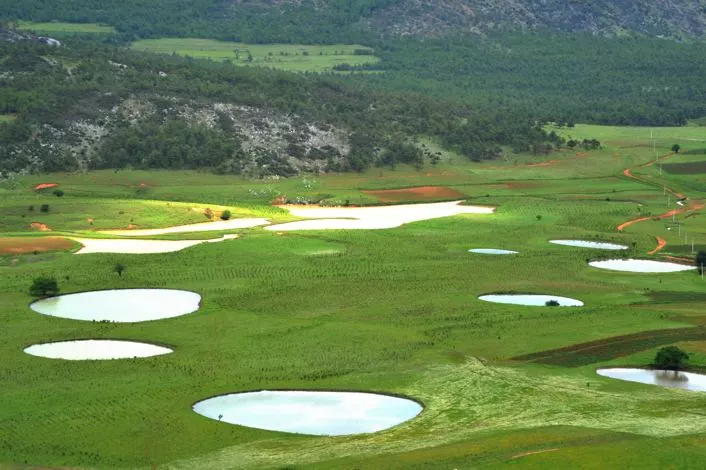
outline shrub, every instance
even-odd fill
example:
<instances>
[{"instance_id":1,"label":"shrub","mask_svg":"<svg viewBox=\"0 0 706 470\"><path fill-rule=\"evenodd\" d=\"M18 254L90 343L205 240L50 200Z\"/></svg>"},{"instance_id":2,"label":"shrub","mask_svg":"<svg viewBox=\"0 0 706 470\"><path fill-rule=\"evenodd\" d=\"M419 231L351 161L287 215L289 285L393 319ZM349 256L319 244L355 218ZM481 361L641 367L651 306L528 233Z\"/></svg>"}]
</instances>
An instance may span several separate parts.
<instances>
[{"instance_id":1,"label":"shrub","mask_svg":"<svg viewBox=\"0 0 706 470\"><path fill-rule=\"evenodd\" d=\"M696 256L695 259L695 263L699 274L703 274L703 271L706 266L706 251L699 251Z\"/></svg>"},{"instance_id":2,"label":"shrub","mask_svg":"<svg viewBox=\"0 0 706 470\"><path fill-rule=\"evenodd\" d=\"M553 307L560 306L560 303L556 300L552 299L545 302L545 305L549 307Z\"/></svg>"},{"instance_id":3,"label":"shrub","mask_svg":"<svg viewBox=\"0 0 706 470\"><path fill-rule=\"evenodd\" d=\"M59 293L59 289L58 284L55 278L51 277L43 276L34 279L31 286L30 285L29 294L34 297L43 297L55 295Z\"/></svg>"},{"instance_id":4,"label":"shrub","mask_svg":"<svg viewBox=\"0 0 706 470\"><path fill-rule=\"evenodd\" d=\"M33 212L34 210L34 205L30 205L28 208L28 211Z\"/></svg>"},{"instance_id":5,"label":"shrub","mask_svg":"<svg viewBox=\"0 0 706 470\"><path fill-rule=\"evenodd\" d=\"M40 212L45 213L49 212L50 207L49 204L42 204L40 207Z\"/></svg>"},{"instance_id":6,"label":"shrub","mask_svg":"<svg viewBox=\"0 0 706 470\"><path fill-rule=\"evenodd\" d=\"M659 368L670 370L679 370L685 365L689 358L689 354L683 351L679 348L675 346L668 346L660 349L657 353L654 360L654 365Z\"/></svg>"},{"instance_id":7,"label":"shrub","mask_svg":"<svg viewBox=\"0 0 706 470\"><path fill-rule=\"evenodd\" d=\"M230 219L232 214L230 210L225 210L221 213L220 218L225 221Z\"/></svg>"},{"instance_id":8,"label":"shrub","mask_svg":"<svg viewBox=\"0 0 706 470\"><path fill-rule=\"evenodd\" d=\"M64 195L64 191L59 189L55 190L54 189L53 194L57 197L63 197Z\"/></svg>"},{"instance_id":9,"label":"shrub","mask_svg":"<svg viewBox=\"0 0 706 470\"><path fill-rule=\"evenodd\" d=\"M123 271L124 273L126 266L120 263L116 263L114 266L114 272L118 274L121 278L122 276Z\"/></svg>"}]
</instances>

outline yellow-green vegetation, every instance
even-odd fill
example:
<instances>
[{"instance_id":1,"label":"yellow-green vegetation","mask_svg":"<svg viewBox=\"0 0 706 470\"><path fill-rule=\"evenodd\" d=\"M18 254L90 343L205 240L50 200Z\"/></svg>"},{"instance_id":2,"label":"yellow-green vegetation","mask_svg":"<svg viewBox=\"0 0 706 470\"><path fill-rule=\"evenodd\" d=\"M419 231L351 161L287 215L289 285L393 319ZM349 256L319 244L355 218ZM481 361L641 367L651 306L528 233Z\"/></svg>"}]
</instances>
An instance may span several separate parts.
<instances>
[{"instance_id":1,"label":"yellow-green vegetation","mask_svg":"<svg viewBox=\"0 0 706 470\"><path fill-rule=\"evenodd\" d=\"M16 119L16 115L14 114L0 114L0 124L14 121Z\"/></svg>"},{"instance_id":2,"label":"yellow-green vegetation","mask_svg":"<svg viewBox=\"0 0 706 470\"><path fill-rule=\"evenodd\" d=\"M135 41L132 45L133 49L158 53L175 54L197 58L220 60L229 60L237 64L263 66L298 72L320 72L333 71L335 66L345 64L353 66L378 63L379 59L373 55L374 51L367 46L338 44L332 45L272 44L261 45L219 41L206 39L178 38L165 38Z\"/></svg>"},{"instance_id":3,"label":"yellow-green vegetation","mask_svg":"<svg viewBox=\"0 0 706 470\"><path fill-rule=\"evenodd\" d=\"M238 217L254 216L285 220L286 213L270 204L280 195L370 204L377 201L363 190L442 185L467 195L470 203L497 206L493 215L463 215L409 224L398 229L362 231L270 232L260 228L240 230L241 238L167 254L137 255L49 253L0 256L0 376L4 378L0 424L0 463L63 467L211 469L234 468L419 468L700 468L706 456L705 394L608 379L594 373L601 366L648 366L659 348L674 344L691 354L692 370L706 370L704 282L695 271L669 274L642 274L605 271L587 267L587 260L614 257L663 258L667 255L692 256L681 229L706 249L706 222L699 206L706 189L694 175L659 170L654 153L672 163L687 163L706 147L692 128L655 129L652 142L649 129L578 126L556 130L577 139L600 139L603 148L589 151L565 148L547 155L517 155L507 160L472 164L447 151L439 165L419 170L402 166L359 173L261 181L195 172L106 171L21 177L13 188L0 188L1 231L23 232L39 212L27 215L27 204L51 204L45 220L64 231L91 231L84 219L94 214L94 227L121 228L132 220L144 228L205 221L196 208L228 208ZM197 400L224 393L266 389L321 389L374 391L412 396L426 406L418 417L386 432L331 438L284 434L225 424L196 415L190 408ZM39 276L55 276L63 292L130 287L163 287L197 291L203 298L199 312L173 319L135 324L91 323L42 316L27 309L30 281ZM129 339L171 346L174 354L136 360L68 362L31 357L22 351L27 344L78 338ZM583 300L584 308L526 307L481 302L477 296L494 292L556 294ZM624 254L548 244L558 238L610 241L630 246ZM468 248L504 248L521 252L514 256L472 255ZM59 184L65 195L36 194L33 187L49 180ZM670 190L685 193L687 207L673 218L659 216L678 207ZM647 219L618 231L616 226L642 216ZM657 236L668 245L652 256ZM127 267L121 278L112 270L117 262ZM683 148L678 155L668 155L675 142Z\"/></svg>"},{"instance_id":4,"label":"yellow-green vegetation","mask_svg":"<svg viewBox=\"0 0 706 470\"><path fill-rule=\"evenodd\" d=\"M18 29L34 32L40 34L90 34L112 34L116 33L115 27L93 23L78 23L56 22L37 22L19 21L17 24Z\"/></svg>"}]
</instances>

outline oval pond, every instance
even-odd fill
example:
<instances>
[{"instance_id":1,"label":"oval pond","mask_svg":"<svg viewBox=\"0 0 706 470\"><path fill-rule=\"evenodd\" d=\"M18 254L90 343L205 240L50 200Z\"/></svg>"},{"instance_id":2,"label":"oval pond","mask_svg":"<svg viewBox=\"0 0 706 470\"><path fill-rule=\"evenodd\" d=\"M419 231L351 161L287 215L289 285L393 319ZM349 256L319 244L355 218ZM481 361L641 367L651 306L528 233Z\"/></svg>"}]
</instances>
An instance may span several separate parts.
<instances>
[{"instance_id":1,"label":"oval pond","mask_svg":"<svg viewBox=\"0 0 706 470\"><path fill-rule=\"evenodd\" d=\"M617 244L605 242L601 242L578 240L550 240L550 243L559 245L576 247L585 248L597 249L610 250L624 250L629 248L628 246Z\"/></svg>"},{"instance_id":2,"label":"oval pond","mask_svg":"<svg viewBox=\"0 0 706 470\"><path fill-rule=\"evenodd\" d=\"M412 400L370 393L352 392L282 391L260 391L225 395L200 401L192 407L195 412L206 417L238 425L274 431L325 436L338 436L377 432L387 429L414 418L422 411L422 405Z\"/></svg>"},{"instance_id":3,"label":"oval pond","mask_svg":"<svg viewBox=\"0 0 706 470\"><path fill-rule=\"evenodd\" d=\"M694 391L706 391L706 375L687 372L662 370L652 370L633 368L609 368L597 370L597 373L602 376L627 381L662 386L662 387L675 388Z\"/></svg>"},{"instance_id":4,"label":"oval pond","mask_svg":"<svg viewBox=\"0 0 706 470\"><path fill-rule=\"evenodd\" d=\"M692 270L696 267L675 263L649 260L631 259L611 259L613 260L593 261L588 264L597 268L617 271L643 273L668 273Z\"/></svg>"},{"instance_id":5,"label":"oval pond","mask_svg":"<svg viewBox=\"0 0 706 470\"><path fill-rule=\"evenodd\" d=\"M499 255L505 255L518 254L518 252L516 251L500 249L470 249L469 252L478 254Z\"/></svg>"},{"instance_id":6,"label":"oval pond","mask_svg":"<svg viewBox=\"0 0 706 470\"><path fill-rule=\"evenodd\" d=\"M106 360L130 358L141 358L167 354L173 352L171 349L150 344L129 341L111 340L75 340L33 345L24 349L25 353L35 356L54 359L77 360Z\"/></svg>"},{"instance_id":7,"label":"oval pond","mask_svg":"<svg viewBox=\"0 0 706 470\"><path fill-rule=\"evenodd\" d=\"M201 296L189 291L162 289L120 289L85 292L62 295L39 300L30 305L31 309L41 314L77 320L96 321L105 321L125 323L148 321L175 317L198 311Z\"/></svg>"},{"instance_id":8,"label":"oval pond","mask_svg":"<svg viewBox=\"0 0 706 470\"><path fill-rule=\"evenodd\" d=\"M565 297L548 295L522 294L491 294L489 295L484 295L479 297L480 300L496 303L531 306L546 306L546 303L553 300L558 302L560 306L568 306L575 307L584 305L584 303L575 299Z\"/></svg>"}]
</instances>

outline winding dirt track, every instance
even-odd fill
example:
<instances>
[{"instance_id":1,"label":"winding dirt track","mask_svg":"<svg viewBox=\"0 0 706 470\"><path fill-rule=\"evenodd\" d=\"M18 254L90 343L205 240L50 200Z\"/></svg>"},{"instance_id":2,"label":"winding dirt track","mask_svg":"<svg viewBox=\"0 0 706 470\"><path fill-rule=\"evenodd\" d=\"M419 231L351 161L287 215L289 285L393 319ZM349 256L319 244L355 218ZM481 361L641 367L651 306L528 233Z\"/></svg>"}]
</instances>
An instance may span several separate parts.
<instances>
[{"instance_id":1,"label":"winding dirt track","mask_svg":"<svg viewBox=\"0 0 706 470\"><path fill-rule=\"evenodd\" d=\"M689 211L698 211L704 208L706 204L700 203L694 203L690 205L685 205L678 209L673 209L655 217L662 219L671 217ZM632 174L633 168L628 168L623 171L624 176L643 184L654 185L653 182ZM651 219L651 217L641 217L629 220L617 226L617 231L621 232L626 228L634 224L642 222ZM648 252L649 256L655 254L664 249L667 245L667 241L657 235L656 239L658 244L656 248ZM666 191L673 195L678 199L686 199L686 196L667 186L663 186ZM635 168L642 168L651 166L661 159L657 158ZM672 152L660 158L663 160L677 154Z\"/></svg>"}]
</instances>

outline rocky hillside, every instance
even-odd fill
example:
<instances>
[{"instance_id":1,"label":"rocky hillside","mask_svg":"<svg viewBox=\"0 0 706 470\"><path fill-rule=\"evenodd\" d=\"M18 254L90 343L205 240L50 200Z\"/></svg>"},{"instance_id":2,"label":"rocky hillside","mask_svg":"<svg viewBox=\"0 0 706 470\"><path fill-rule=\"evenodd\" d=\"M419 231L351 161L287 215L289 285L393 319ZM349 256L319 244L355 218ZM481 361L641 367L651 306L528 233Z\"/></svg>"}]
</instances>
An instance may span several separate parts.
<instances>
[{"instance_id":1,"label":"rocky hillside","mask_svg":"<svg viewBox=\"0 0 706 470\"><path fill-rule=\"evenodd\" d=\"M634 32L651 36L688 37L703 37L706 32L706 0L645 0L641 1L623 0L546 0L538 1L516 0L404 0L378 11L362 21L372 30L382 30L394 35L408 35L437 36L449 31L468 31L485 32L499 29L516 28L527 30L548 30L566 32L587 32L611 35L620 35L630 32Z\"/></svg>"},{"instance_id":2,"label":"rocky hillside","mask_svg":"<svg viewBox=\"0 0 706 470\"><path fill-rule=\"evenodd\" d=\"M253 42L355 43L376 37L422 36L433 37L460 32L486 33L491 31L513 29L570 32L587 32L605 35L637 34L675 38L703 38L706 34L706 0L700 0L369 0L192 0L185 2L174 0L125 0L118 2L107 0L67 0L60 2L49 2L45 0L0 0L0 20L95 22L113 25L127 41L136 37L192 36Z\"/></svg>"}]
</instances>

